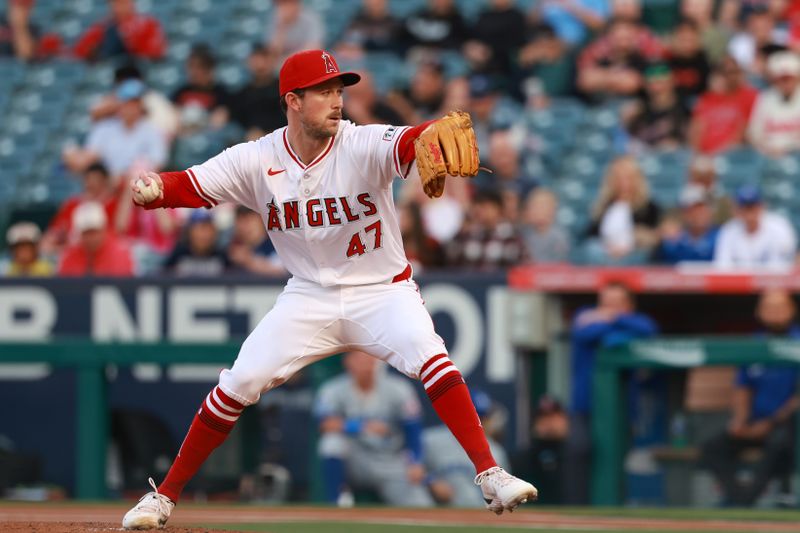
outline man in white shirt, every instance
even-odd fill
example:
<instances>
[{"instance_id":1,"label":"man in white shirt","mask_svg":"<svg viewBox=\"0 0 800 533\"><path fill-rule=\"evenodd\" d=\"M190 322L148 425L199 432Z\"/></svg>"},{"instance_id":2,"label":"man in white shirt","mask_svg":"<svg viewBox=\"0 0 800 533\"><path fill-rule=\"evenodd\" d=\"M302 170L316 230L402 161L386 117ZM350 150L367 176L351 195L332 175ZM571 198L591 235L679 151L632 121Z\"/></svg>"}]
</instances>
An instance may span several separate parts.
<instances>
[{"instance_id":1,"label":"man in white shirt","mask_svg":"<svg viewBox=\"0 0 800 533\"><path fill-rule=\"evenodd\" d=\"M800 149L800 89L800 58L793 52L786 51L772 54L767 61L767 70L772 87L760 93L755 104L748 127L748 138L758 150L771 157L779 157L790 151Z\"/></svg>"},{"instance_id":2,"label":"man in white shirt","mask_svg":"<svg viewBox=\"0 0 800 533\"><path fill-rule=\"evenodd\" d=\"M68 148L64 153L64 161L73 172L80 173L93 163L100 161L109 169L113 182L117 184L123 175L139 167L160 169L166 162L168 155L168 144L164 135L147 117L142 101L148 88L139 80L131 79L121 83L114 94L120 106L115 116L98 122L91 128L83 148Z\"/></svg>"},{"instance_id":3,"label":"man in white shirt","mask_svg":"<svg viewBox=\"0 0 800 533\"><path fill-rule=\"evenodd\" d=\"M797 246L796 233L790 222L782 216L766 210L757 187L750 185L746 185L739 188L736 195L737 206L735 218L726 223L721 229L714 257L714 263L718 268L727 270L742 269L791 269L795 262Z\"/></svg>"}]
</instances>

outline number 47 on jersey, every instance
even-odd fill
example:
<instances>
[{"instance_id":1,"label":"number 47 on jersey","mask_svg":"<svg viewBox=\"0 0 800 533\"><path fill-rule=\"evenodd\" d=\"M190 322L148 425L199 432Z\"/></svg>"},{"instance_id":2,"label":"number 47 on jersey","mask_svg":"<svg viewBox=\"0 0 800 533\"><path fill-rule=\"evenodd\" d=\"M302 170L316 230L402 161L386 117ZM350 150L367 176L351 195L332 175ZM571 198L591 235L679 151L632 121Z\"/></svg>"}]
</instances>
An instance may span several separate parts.
<instances>
[{"instance_id":1,"label":"number 47 on jersey","mask_svg":"<svg viewBox=\"0 0 800 533\"><path fill-rule=\"evenodd\" d=\"M379 219L373 223L365 227L363 231L364 237L362 240L362 231L353 234L349 242L346 256L349 258L362 255L367 252L365 241L372 241L373 245L371 250L381 248L382 244L382 231L381 220Z\"/></svg>"}]
</instances>

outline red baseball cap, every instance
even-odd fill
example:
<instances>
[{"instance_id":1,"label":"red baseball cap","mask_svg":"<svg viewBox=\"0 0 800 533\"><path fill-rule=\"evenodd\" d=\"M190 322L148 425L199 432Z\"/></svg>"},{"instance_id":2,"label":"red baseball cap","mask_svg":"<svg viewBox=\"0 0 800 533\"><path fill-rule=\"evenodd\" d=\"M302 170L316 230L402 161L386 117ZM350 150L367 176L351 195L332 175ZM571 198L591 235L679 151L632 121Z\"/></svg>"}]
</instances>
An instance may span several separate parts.
<instances>
[{"instance_id":1,"label":"red baseball cap","mask_svg":"<svg viewBox=\"0 0 800 533\"><path fill-rule=\"evenodd\" d=\"M288 57L281 68L279 75L279 83L280 97L293 90L313 86L333 78L339 77L346 87L360 82L361 76L353 72L341 72L332 54L324 50L318 49L298 52Z\"/></svg>"}]
</instances>

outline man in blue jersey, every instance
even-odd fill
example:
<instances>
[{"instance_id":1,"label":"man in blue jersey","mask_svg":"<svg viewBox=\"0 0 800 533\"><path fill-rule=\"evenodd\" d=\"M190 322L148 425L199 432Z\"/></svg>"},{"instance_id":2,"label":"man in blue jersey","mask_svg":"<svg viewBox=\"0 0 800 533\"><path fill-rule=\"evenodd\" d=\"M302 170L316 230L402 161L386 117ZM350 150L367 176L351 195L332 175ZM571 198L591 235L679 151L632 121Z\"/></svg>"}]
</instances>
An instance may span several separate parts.
<instances>
[{"instance_id":1,"label":"man in blue jersey","mask_svg":"<svg viewBox=\"0 0 800 533\"><path fill-rule=\"evenodd\" d=\"M772 478L779 474L792 471L794 440L793 414L800 404L797 394L798 368L793 365L766 365L758 363L742 366L738 371L731 403L731 418L726 428L703 445L700 462L713 473L720 486L724 504L743 506L753 505ZM764 335L771 338L800 339L800 327L795 323L796 307L790 293L783 289L770 289L761 294L757 310L757 316L763 327ZM741 452L751 448L759 448L761 453L753 468L752 480L746 484L739 481L737 474Z\"/></svg>"},{"instance_id":2,"label":"man in blue jersey","mask_svg":"<svg viewBox=\"0 0 800 533\"><path fill-rule=\"evenodd\" d=\"M635 300L632 292L624 283L610 282L599 291L597 307L582 310L576 315L572 328L572 344L571 357L572 389L570 411L570 424L566 449L565 471L566 479L571 480L565 494L565 504L580 505L589 503L589 494L591 463L591 428L592 378L597 351L604 347L621 344L637 338L649 337L657 333L657 326L649 317L635 311Z\"/></svg>"}]
</instances>

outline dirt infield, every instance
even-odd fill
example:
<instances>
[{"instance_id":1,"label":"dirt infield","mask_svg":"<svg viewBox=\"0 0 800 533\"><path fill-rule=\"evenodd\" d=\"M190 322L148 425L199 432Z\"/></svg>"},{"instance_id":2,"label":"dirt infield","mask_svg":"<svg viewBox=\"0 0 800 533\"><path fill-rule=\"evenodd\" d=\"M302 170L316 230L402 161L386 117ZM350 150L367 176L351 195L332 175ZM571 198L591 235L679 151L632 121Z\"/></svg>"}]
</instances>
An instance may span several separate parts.
<instances>
[{"instance_id":1,"label":"dirt infield","mask_svg":"<svg viewBox=\"0 0 800 533\"><path fill-rule=\"evenodd\" d=\"M118 533L122 530L119 524L113 525L105 523L89 522L16 522L2 523L1 521L3 533L112 533L110 532ZM175 527L170 526L167 530L145 530L144 533L148 532L157 533L236 533L230 530L220 530L205 528L197 528Z\"/></svg>"},{"instance_id":2,"label":"dirt infield","mask_svg":"<svg viewBox=\"0 0 800 533\"><path fill-rule=\"evenodd\" d=\"M303 522L336 523L341 522L356 522L362 524L497 526L533 530L556 530L638 531L647 530L691 532L721 532L756 531L767 533L778 532L798 532L800 528L797 523L764 520L643 518L619 516L595 516L563 514L550 510L537 512L535 506L499 517L482 510L440 509L431 510L413 509L375 508L340 509L318 507L305 507L232 506L185 504L176 508L166 532L171 533L199 533L216 531L205 527L188 527L200 524L237 524ZM69 533L103 533L120 530L119 522L128 506L114 504L102 505L62 504L2 504L0 508L0 532Z\"/></svg>"}]
</instances>

